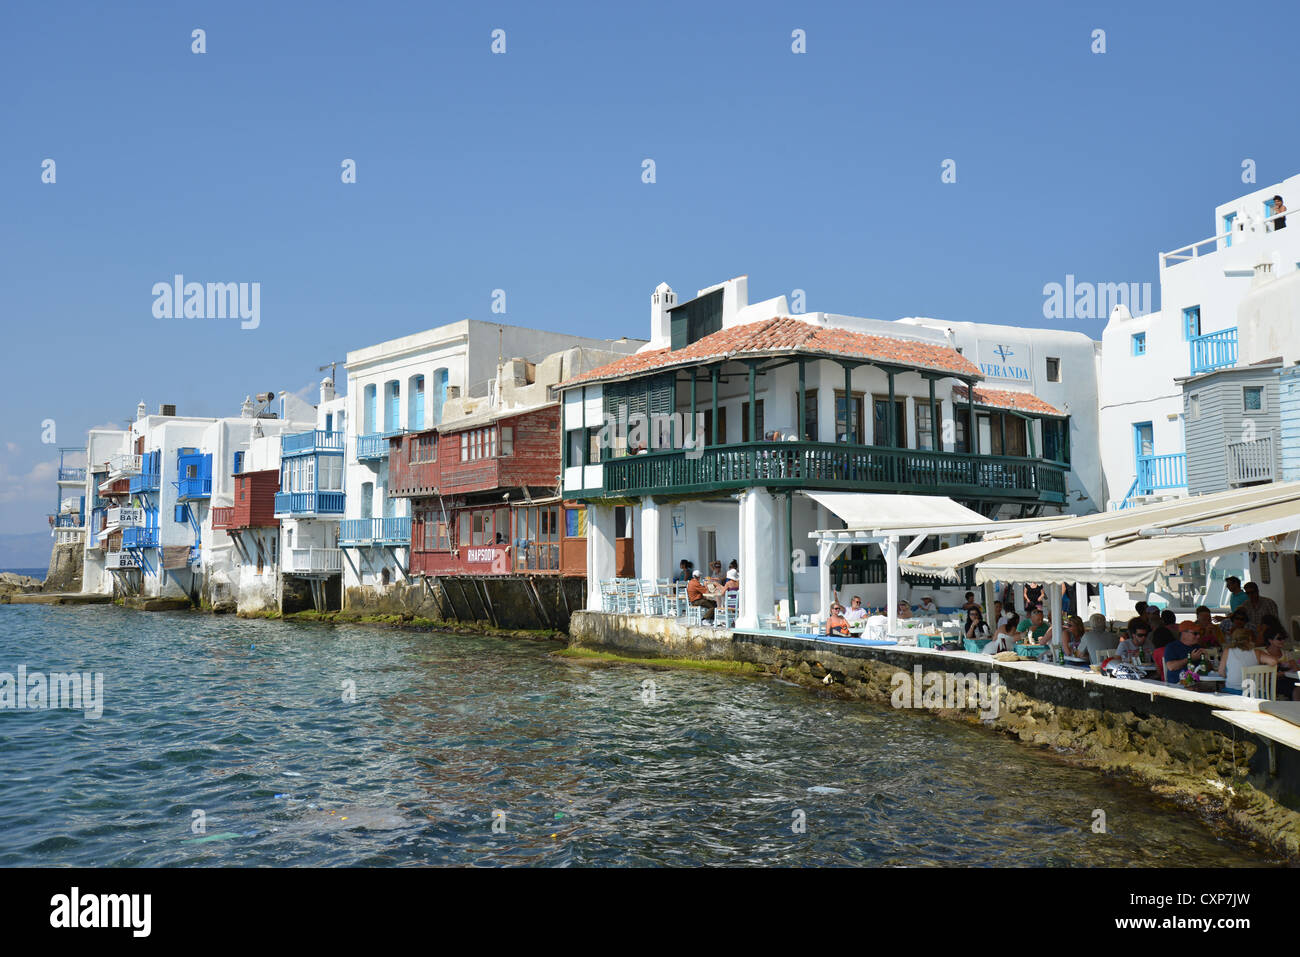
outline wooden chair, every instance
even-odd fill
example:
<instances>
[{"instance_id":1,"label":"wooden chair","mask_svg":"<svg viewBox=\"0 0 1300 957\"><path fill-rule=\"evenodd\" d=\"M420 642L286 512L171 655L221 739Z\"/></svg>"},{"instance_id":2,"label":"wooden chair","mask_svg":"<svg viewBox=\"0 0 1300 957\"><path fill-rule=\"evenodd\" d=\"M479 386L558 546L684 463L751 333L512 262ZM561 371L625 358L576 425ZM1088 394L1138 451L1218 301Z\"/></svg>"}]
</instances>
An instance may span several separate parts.
<instances>
[{"instance_id":1,"label":"wooden chair","mask_svg":"<svg viewBox=\"0 0 1300 957\"><path fill-rule=\"evenodd\" d=\"M1099 665L1107 659L1118 655L1118 648L1112 648L1093 652L1092 664Z\"/></svg>"},{"instance_id":2,"label":"wooden chair","mask_svg":"<svg viewBox=\"0 0 1300 957\"><path fill-rule=\"evenodd\" d=\"M1276 666L1270 665L1258 665L1242 667L1242 696L1272 701L1276 696Z\"/></svg>"}]
</instances>

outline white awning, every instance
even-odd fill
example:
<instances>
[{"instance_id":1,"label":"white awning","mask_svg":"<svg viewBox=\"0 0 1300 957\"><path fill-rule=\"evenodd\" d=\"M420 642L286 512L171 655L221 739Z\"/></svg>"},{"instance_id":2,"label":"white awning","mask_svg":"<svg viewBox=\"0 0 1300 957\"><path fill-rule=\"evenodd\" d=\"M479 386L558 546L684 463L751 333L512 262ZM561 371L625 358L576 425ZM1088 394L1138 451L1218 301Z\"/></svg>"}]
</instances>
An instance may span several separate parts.
<instances>
[{"instance_id":1,"label":"white awning","mask_svg":"<svg viewBox=\"0 0 1300 957\"><path fill-rule=\"evenodd\" d=\"M1196 536L1165 536L1156 538L1142 538L1108 548L1095 549L1085 540L1056 540L1021 546L990 557L976 565L976 581L981 584L988 581L1015 581L1047 584L1087 582L1139 589L1153 584L1159 575L1172 570L1177 563L1205 555L1202 540Z\"/></svg>"},{"instance_id":2,"label":"white awning","mask_svg":"<svg viewBox=\"0 0 1300 957\"><path fill-rule=\"evenodd\" d=\"M900 559L899 568L908 574L930 575L949 580L959 580L961 569L998 553L1021 547L1024 543L1020 535L985 539Z\"/></svg>"},{"instance_id":3,"label":"white awning","mask_svg":"<svg viewBox=\"0 0 1300 957\"><path fill-rule=\"evenodd\" d=\"M944 496L839 492L804 492L808 497L827 508L851 528L867 529L957 527L987 525L993 524L990 519Z\"/></svg>"}]
</instances>

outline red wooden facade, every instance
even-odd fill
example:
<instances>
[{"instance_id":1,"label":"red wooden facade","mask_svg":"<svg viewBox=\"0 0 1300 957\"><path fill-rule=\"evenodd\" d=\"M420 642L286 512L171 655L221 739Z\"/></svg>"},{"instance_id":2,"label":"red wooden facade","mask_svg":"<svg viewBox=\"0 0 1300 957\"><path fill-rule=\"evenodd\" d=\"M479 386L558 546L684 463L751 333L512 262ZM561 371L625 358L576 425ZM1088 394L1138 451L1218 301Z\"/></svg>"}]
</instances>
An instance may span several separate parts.
<instances>
[{"instance_id":1,"label":"red wooden facade","mask_svg":"<svg viewBox=\"0 0 1300 957\"><path fill-rule=\"evenodd\" d=\"M279 519L275 518L274 498L280 487L280 470L264 470L235 474L234 506L213 508L213 528L232 530L261 527L275 527L280 525Z\"/></svg>"},{"instance_id":2,"label":"red wooden facade","mask_svg":"<svg viewBox=\"0 0 1300 957\"><path fill-rule=\"evenodd\" d=\"M561 462L560 410L557 403L545 407L454 427L394 437L390 440L389 495L412 498L411 573L427 575L586 574L585 507L578 503L561 503L556 496ZM631 541L620 539L620 574L632 568Z\"/></svg>"}]
</instances>

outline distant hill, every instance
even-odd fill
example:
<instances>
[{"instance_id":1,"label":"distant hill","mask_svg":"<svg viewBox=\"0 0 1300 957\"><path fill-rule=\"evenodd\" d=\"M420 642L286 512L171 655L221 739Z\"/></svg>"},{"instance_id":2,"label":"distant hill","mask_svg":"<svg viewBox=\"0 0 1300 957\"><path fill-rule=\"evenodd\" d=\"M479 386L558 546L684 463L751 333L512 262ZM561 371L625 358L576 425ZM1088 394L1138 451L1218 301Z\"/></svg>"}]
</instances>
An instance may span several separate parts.
<instances>
[{"instance_id":1,"label":"distant hill","mask_svg":"<svg viewBox=\"0 0 1300 957\"><path fill-rule=\"evenodd\" d=\"M0 534L0 568L48 568L53 543L49 531L20 534Z\"/></svg>"}]
</instances>

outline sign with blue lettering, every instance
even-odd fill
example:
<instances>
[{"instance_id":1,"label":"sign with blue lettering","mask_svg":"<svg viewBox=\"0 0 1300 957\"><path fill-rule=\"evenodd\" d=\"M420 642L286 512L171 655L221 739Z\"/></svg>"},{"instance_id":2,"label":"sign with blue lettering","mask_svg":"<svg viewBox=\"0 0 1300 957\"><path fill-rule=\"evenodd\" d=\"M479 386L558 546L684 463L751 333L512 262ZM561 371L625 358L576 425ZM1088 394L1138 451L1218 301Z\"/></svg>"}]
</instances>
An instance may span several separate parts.
<instances>
[{"instance_id":1,"label":"sign with blue lettering","mask_svg":"<svg viewBox=\"0 0 1300 957\"><path fill-rule=\"evenodd\" d=\"M1027 383L1032 382L1032 357L1029 345L1023 342L991 341L980 340L978 347L978 356L977 363L985 378L1011 380Z\"/></svg>"}]
</instances>

